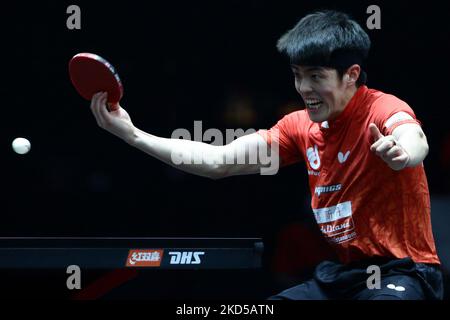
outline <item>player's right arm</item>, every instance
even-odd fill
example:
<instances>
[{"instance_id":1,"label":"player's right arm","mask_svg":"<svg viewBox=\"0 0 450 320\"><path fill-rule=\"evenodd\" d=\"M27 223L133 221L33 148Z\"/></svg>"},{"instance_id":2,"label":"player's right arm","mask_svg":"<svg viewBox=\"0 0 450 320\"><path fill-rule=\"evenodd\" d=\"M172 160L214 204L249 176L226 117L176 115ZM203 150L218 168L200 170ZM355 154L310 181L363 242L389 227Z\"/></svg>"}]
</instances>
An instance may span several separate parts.
<instances>
[{"instance_id":1,"label":"player's right arm","mask_svg":"<svg viewBox=\"0 0 450 320\"><path fill-rule=\"evenodd\" d=\"M257 133L243 136L224 146L216 146L201 142L182 139L163 138L145 132L135 127L126 111L118 105L118 110L108 112L106 105L106 94L98 93L93 96L91 103L91 109L99 126L122 139L129 144L150 155L176 168L192 174L217 179L235 175L254 174L265 168L270 168L273 164L267 161L276 157L275 153L269 158L264 156L264 152L269 149L266 140Z\"/></svg>"}]
</instances>

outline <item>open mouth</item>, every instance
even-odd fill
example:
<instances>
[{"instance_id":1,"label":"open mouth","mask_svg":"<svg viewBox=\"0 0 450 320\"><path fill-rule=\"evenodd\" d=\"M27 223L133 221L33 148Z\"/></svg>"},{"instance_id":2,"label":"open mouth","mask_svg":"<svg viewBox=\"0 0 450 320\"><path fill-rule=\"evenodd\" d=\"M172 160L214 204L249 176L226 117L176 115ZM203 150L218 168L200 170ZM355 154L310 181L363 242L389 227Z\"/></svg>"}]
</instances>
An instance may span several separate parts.
<instances>
[{"instance_id":1,"label":"open mouth","mask_svg":"<svg viewBox=\"0 0 450 320\"><path fill-rule=\"evenodd\" d=\"M317 111L323 104L324 103L320 100L316 99L308 99L304 101L306 102L305 103L307 108L312 111Z\"/></svg>"}]
</instances>

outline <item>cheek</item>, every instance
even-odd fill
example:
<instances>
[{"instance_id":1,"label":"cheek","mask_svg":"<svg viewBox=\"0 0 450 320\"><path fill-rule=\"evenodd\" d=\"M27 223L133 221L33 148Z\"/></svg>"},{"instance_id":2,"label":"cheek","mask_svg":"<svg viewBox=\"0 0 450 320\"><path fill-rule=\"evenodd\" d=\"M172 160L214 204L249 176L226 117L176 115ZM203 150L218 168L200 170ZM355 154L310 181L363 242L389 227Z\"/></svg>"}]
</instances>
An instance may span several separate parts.
<instances>
[{"instance_id":1,"label":"cheek","mask_svg":"<svg viewBox=\"0 0 450 320\"><path fill-rule=\"evenodd\" d=\"M299 81L295 80L295 81L294 85L297 92L300 93L300 85Z\"/></svg>"},{"instance_id":2,"label":"cheek","mask_svg":"<svg viewBox=\"0 0 450 320\"><path fill-rule=\"evenodd\" d=\"M326 103L329 104L333 102L334 98L333 91L322 88L321 90L317 90L317 92Z\"/></svg>"}]
</instances>

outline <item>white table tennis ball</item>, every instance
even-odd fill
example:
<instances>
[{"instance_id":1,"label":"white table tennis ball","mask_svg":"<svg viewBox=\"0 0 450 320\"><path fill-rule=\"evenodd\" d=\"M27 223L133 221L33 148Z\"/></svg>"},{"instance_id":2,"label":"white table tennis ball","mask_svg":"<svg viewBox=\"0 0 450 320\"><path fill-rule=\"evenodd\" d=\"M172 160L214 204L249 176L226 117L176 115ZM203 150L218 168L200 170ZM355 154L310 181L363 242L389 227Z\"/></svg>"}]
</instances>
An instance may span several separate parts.
<instances>
[{"instance_id":1,"label":"white table tennis ball","mask_svg":"<svg viewBox=\"0 0 450 320\"><path fill-rule=\"evenodd\" d=\"M15 152L19 154L25 154L29 152L31 148L31 146L30 141L24 138L19 137L19 138L14 139L12 143L12 147Z\"/></svg>"}]
</instances>

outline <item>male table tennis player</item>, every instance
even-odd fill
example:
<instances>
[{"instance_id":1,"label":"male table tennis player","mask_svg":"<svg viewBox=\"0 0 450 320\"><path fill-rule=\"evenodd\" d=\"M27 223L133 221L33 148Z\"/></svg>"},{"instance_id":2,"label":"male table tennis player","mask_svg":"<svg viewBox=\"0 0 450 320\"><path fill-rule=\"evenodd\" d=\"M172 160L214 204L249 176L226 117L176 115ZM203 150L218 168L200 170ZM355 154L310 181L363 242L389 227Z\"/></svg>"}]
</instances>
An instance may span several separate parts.
<instances>
[{"instance_id":1,"label":"male table tennis player","mask_svg":"<svg viewBox=\"0 0 450 320\"><path fill-rule=\"evenodd\" d=\"M306 109L288 114L269 130L263 130L239 138L225 146L214 146L200 142L157 137L135 127L124 109L109 113L105 105L106 94L98 93L92 99L91 108L98 125L121 138L131 145L181 170L215 179L236 175L257 173L263 164L211 164L208 160L200 164L188 164L174 165L171 160L171 153L202 153L203 159L226 155L237 157L239 152L246 152L256 145L262 147L272 143L275 137L279 142L279 155L282 167L303 160L307 167L312 198L311 204L315 218L324 236L333 246L339 258L339 262L324 261L316 267L313 278L269 298L274 299L443 299L442 276L433 238L430 217L430 200L426 176L422 163L428 152L427 139L411 107L399 98L367 87L364 65L370 46L370 39L364 30L346 14L334 11L323 11L307 15L278 40L278 50L289 57L295 78L295 87L305 103ZM380 282L368 281L373 265L379 266L381 273Z\"/></svg>"}]
</instances>

